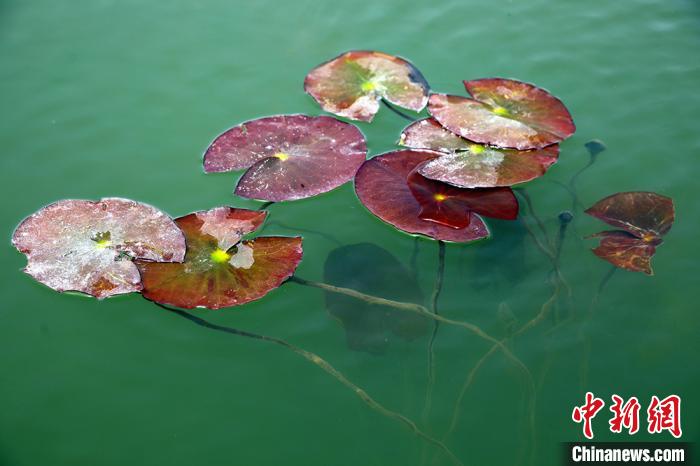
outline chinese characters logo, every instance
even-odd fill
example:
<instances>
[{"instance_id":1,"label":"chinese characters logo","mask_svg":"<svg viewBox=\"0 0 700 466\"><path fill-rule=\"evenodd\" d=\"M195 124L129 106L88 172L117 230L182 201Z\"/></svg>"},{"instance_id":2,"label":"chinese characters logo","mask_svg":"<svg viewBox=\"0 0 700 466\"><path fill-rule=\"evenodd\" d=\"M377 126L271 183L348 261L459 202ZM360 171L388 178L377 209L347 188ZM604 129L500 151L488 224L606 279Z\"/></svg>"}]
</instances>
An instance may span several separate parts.
<instances>
[{"instance_id":1,"label":"chinese characters logo","mask_svg":"<svg viewBox=\"0 0 700 466\"><path fill-rule=\"evenodd\" d=\"M676 438L680 438L682 434L680 409L681 401L680 397L676 395L670 395L665 398L661 399L653 395L646 411L647 415L647 430L651 435L667 431ZM635 396L625 400L617 395L612 395L612 404L609 409L613 415L608 422L610 431L614 433L620 433L625 429L629 435L635 435L639 430L640 425L639 416L641 406L639 401ZM592 421L605 404L603 399L595 397L593 393L587 392L585 398L585 403L580 406L575 406L572 413L572 420L577 423L582 423L583 434L588 439L594 439Z\"/></svg>"}]
</instances>

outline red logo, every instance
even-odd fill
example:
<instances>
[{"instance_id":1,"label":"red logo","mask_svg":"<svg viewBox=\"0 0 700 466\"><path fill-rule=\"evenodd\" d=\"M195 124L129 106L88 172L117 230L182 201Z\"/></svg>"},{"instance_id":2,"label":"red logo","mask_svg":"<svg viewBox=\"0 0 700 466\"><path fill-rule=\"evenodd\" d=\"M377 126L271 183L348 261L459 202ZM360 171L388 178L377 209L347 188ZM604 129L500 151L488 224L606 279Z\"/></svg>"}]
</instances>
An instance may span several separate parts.
<instances>
[{"instance_id":1,"label":"red logo","mask_svg":"<svg viewBox=\"0 0 700 466\"><path fill-rule=\"evenodd\" d=\"M680 438L682 434L680 409L681 399L678 395L671 395L661 400L656 396L652 396L647 412L648 432L654 434L667 431L676 438ZM624 428L630 436L637 433L640 427L639 414L641 406L637 397L630 397L627 401L614 393L611 397L612 403L609 409L613 415L608 422L610 431L614 433L622 433ZM594 396L592 392L586 392L585 403L580 406L575 406L572 413L572 420L577 423L583 423L582 427L584 436L588 439L594 439L592 421L605 404L603 400Z\"/></svg>"}]
</instances>

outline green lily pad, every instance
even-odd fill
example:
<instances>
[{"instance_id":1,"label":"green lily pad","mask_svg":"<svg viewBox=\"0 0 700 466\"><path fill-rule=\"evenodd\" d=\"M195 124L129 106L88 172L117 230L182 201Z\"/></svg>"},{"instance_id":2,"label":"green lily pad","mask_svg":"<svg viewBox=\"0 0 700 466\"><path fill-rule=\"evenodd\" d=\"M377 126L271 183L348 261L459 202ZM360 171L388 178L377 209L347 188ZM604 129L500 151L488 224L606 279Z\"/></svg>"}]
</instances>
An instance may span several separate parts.
<instances>
[{"instance_id":1,"label":"green lily pad","mask_svg":"<svg viewBox=\"0 0 700 466\"><path fill-rule=\"evenodd\" d=\"M316 67L305 77L304 88L321 106L325 111L354 120L371 121L379 109L381 98L404 108L418 112L426 106L429 87L422 75L410 62L398 57L375 51L350 51Z\"/></svg>"}]
</instances>

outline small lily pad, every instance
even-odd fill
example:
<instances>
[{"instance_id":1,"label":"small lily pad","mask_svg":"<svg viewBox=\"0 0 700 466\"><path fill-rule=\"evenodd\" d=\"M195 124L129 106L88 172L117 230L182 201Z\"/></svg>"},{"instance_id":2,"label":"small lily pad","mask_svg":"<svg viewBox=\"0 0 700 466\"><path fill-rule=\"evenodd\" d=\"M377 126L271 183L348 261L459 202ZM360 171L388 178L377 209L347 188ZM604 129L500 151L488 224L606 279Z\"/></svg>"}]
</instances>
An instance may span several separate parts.
<instances>
[{"instance_id":1,"label":"small lily pad","mask_svg":"<svg viewBox=\"0 0 700 466\"><path fill-rule=\"evenodd\" d=\"M561 101L543 89L530 84L514 80L498 78L463 81L472 98L441 94L431 94L428 106L430 114L442 125L449 130L471 141L503 148L512 148L521 150L538 149L557 143L571 136L575 131L575 126L568 110Z\"/></svg>"},{"instance_id":2,"label":"small lily pad","mask_svg":"<svg viewBox=\"0 0 700 466\"><path fill-rule=\"evenodd\" d=\"M161 262L181 262L185 255L185 238L177 226L166 214L151 206L130 200L117 198L106 198L99 201L77 200L63 200L46 206L24 220L13 233L12 244L29 259L24 271L40 282L59 292L74 291L87 294L101 299L114 295L141 291L141 281L139 272L132 259Z\"/></svg>"},{"instance_id":3,"label":"small lily pad","mask_svg":"<svg viewBox=\"0 0 700 466\"><path fill-rule=\"evenodd\" d=\"M316 67L305 77L304 90L315 99L325 111L354 120L371 121L378 110L380 101L384 99L398 106L418 112L426 106L429 87L423 76L410 62L398 57L375 51L350 51Z\"/></svg>"},{"instance_id":4,"label":"small lily pad","mask_svg":"<svg viewBox=\"0 0 700 466\"><path fill-rule=\"evenodd\" d=\"M420 218L422 207L411 191L408 181L408 177L418 165L442 155L432 151L400 150L383 154L366 161L358 171L355 180L355 190L362 204L376 216L399 229L408 233L425 235L437 240L460 242L467 242L489 237L489 230L477 214L471 213L467 227L460 229L453 228Z\"/></svg>"},{"instance_id":5,"label":"small lily pad","mask_svg":"<svg viewBox=\"0 0 700 466\"><path fill-rule=\"evenodd\" d=\"M650 261L658 246L663 242L662 237L671 229L675 216L675 212L672 199L652 192L626 192L615 194L603 199L584 212L611 225L622 229L624 231L606 231L591 236L601 238L600 245L592 250L596 255L618 267L633 271L640 271L650 275L653 274Z\"/></svg>"},{"instance_id":6,"label":"small lily pad","mask_svg":"<svg viewBox=\"0 0 700 466\"><path fill-rule=\"evenodd\" d=\"M421 207L419 218L452 228L459 229L467 227L473 216L472 212L488 217L509 220L513 220L517 218L519 207L518 202L511 188L468 189L458 188L445 183L426 178L419 173L423 165L418 165L415 170L410 173L407 179L410 190Z\"/></svg>"},{"instance_id":7,"label":"small lily pad","mask_svg":"<svg viewBox=\"0 0 700 466\"><path fill-rule=\"evenodd\" d=\"M465 188L509 186L529 181L543 175L551 165L557 161L560 147L556 144L537 150L523 151L511 149L501 149L471 142L447 130L431 117L409 125L402 133L399 144L410 148L436 150L446 154L420 166L419 172L425 177Z\"/></svg>"},{"instance_id":8,"label":"small lily pad","mask_svg":"<svg viewBox=\"0 0 700 466\"><path fill-rule=\"evenodd\" d=\"M388 299L407 302L422 303L424 299L415 275L410 271L395 257L383 248L371 243L359 243L336 248L328 255L324 267L324 281L332 285L349 288L372 295L381 295ZM369 303L336 293L325 292L326 307L330 315L338 320L345 330L347 344L350 349L375 354L383 354L392 341L397 337L407 341L411 341L427 333L430 321L420 315L398 311L389 307Z\"/></svg>"},{"instance_id":9,"label":"small lily pad","mask_svg":"<svg viewBox=\"0 0 700 466\"><path fill-rule=\"evenodd\" d=\"M364 136L355 126L327 116L279 115L249 121L232 128L217 137L208 148L204 156L204 169L206 173L248 169L239 181L235 191L238 196L275 202L306 198L329 191L351 180L366 157L366 144Z\"/></svg>"},{"instance_id":10,"label":"small lily pad","mask_svg":"<svg viewBox=\"0 0 700 466\"><path fill-rule=\"evenodd\" d=\"M293 274L302 257L302 239L298 237L261 237L243 241L243 236L257 230L267 216L265 212L227 207L218 208L194 213L174 220L186 236L187 252L183 263L166 264L136 261L143 280L143 295L149 300L188 309L199 307L215 309L239 305L258 299L279 286Z\"/></svg>"}]
</instances>

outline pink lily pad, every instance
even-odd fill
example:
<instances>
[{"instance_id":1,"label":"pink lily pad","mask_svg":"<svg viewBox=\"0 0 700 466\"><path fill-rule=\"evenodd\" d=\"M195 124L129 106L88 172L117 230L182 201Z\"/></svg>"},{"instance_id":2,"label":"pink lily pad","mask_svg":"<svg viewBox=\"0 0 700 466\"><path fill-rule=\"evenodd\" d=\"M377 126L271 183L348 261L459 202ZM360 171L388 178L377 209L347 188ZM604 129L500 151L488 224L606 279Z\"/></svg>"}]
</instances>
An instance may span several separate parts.
<instances>
[{"instance_id":1,"label":"pink lily pad","mask_svg":"<svg viewBox=\"0 0 700 466\"><path fill-rule=\"evenodd\" d=\"M555 144L542 149L526 151L499 148L473 143L445 129L433 117L410 124L402 133L399 144L410 148L436 150L446 154L422 165L418 171L425 177L465 188L483 188L513 185L531 180L543 175L551 165L557 161L560 147Z\"/></svg>"},{"instance_id":2,"label":"pink lily pad","mask_svg":"<svg viewBox=\"0 0 700 466\"><path fill-rule=\"evenodd\" d=\"M509 79L492 78L464 82L466 88L473 98L441 94L431 94L428 106L430 114L442 125L449 130L471 141L503 148L512 148L522 150L539 149L560 142L575 133L575 126L568 110L560 100L542 89L531 84Z\"/></svg>"},{"instance_id":3,"label":"pink lily pad","mask_svg":"<svg viewBox=\"0 0 700 466\"><path fill-rule=\"evenodd\" d=\"M517 219L519 204L511 188L469 189L458 188L445 183L426 178L419 173L423 165L418 165L408 176L407 181L412 194L419 203L421 207L419 218L453 228L460 229L467 227L472 219L472 212L488 217L509 220Z\"/></svg>"},{"instance_id":4,"label":"pink lily pad","mask_svg":"<svg viewBox=\"0 0 700 466\"><path fill-rule=\"evenodd\" d=\"M239 305L258 299L279 286L293 274L302 257L302 239L298 237L259 237L244 241L243 236L257 230L266 218L266 212L226 207L219 207L211 210L193 213L175 220L185 235L188 247L184 262L170 264L136 261L143 280L143 294L147 299L160 303L187 309L198 307L217 309Z\"/></svg>"},{"instance_id":5,"label":"pink lily pad","mask_svg":"<svg viewBox=\"0 0 700 466\"><path fill-rule=\"evenodd\" d=\"M366 161L358 171L355 180L355 190L361 202L367 209L382 220L407 233L426 235L437 240L460 242L467 242L489 237L488 228L477 214L470 212L470 220L465 228L457 229L419 218L423 208L411 191L407 179L417 166L441 155L431 151L400 150L383 154Z\"/></svg>"},{"instance_id":6,"label":"pink lily pad","mask_svg":"<svg viewBox=\"0 0 700 466\"><path fill-rule=\"evenodd\" d=\"M671 229L675 216L675 211L672 199L652 192L626 192L615 194L603 199L584 212L611 225L622 229L624 231L606 231L591 236L601 238L600 245L592 250L596 255L618 267L633 271L638 271L653 275L650 261L658 246L663 242L662 237Z\"/></svg>"},{"instance_id":7,"label":"pink lily pad","mask_svg":"<svg viewBox=\"0 0 700 466\"><path fill-rule=\"evenodd\" d=\"M75 200L63 200L46 206L24 220L15 230L12 240L13 245L29 259L24 271L40 282L57 291L77 291L101 299L114 295L141 291L141 279L137 268L131 259L161 262L178 262L184 259L186 246L182 232L168 216L154 207L130 200L117 198L106 198L99 201Z\"/></svg>"},{"instance_id":8,"label":"pink lily pad","mask_svg":"<svg viewBox=\"0 0 700 466\"><path fill-rule=\"evenodd\" d=\"M316 67L305 77L304 90L315 99L325 111L354 120L371 121L378 110L382 98L398 106L418 112L424 108L428 100L429 87L423 76L410 62L398 57L375 51L350 51Z\"/></svg>"},{"instance_id":9,"label":"pink lily pad","mask_svg":"<svg viewBox=\"0 0 700 466\"><path fill-rule=\"evenodd\" d=\"M239 181L235 191L238 196L269 201L280 201L306 198L329 191L352 179L359 167L366 158L366 143L363 135L355 126L327 116L314 117L303 115L279 115L249 121L232 128L217 137L204 154L204 169L206 173L248 169Z\"/></svg>"}]
</instances>

